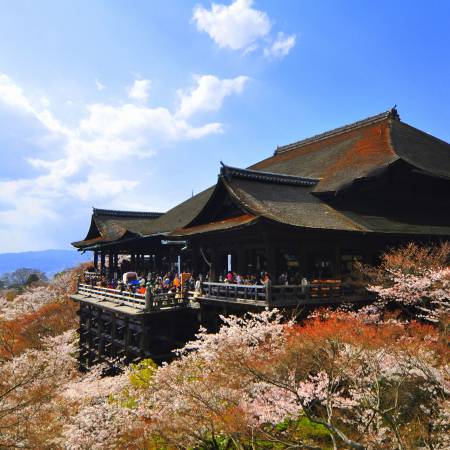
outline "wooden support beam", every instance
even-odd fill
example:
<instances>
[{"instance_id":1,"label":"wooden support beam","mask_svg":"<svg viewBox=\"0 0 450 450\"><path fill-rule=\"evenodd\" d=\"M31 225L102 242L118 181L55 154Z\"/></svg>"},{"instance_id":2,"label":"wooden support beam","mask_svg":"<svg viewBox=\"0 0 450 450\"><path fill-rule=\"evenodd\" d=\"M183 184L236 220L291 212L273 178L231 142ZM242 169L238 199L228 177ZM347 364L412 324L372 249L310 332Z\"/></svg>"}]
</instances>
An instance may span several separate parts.
<instances>
[{"instance_id":1,"label":"wooden support beam","mask_svg":"<svg viewBox=\"0 0 450 450\"><path fill-rule=\"evenodd\" d=\"M238 274L243 275L247 272L246 252L245 251L241 246L238 246L236 253L237 259L237 264L236 269Z\"/></svg>"},{"instance_id":2,"label":"wooden support beam","mask_svg":"<svg viewBox=\"0 0 450 450\"><path fill-rule=\"evenodd\" d=\"M87 342L88 352L87 365L90 366L92 362L92 306L88 305L87 309L87 313L88 313L86 326L87 330Z\"/></svg>"},{"instance_id":3,"label":"wooden support beam","mask_svg":"<svg viewBox=\"0 0 450 450\"><path fill-rule=\"evenodd\" d=\"M274 246L272 242L268 241L266 241L265 249L266 255L265 253L266 259L266 270L269 274L272 280L276 279L277 272L276 261L276 251Z\"/></svg>"},{"instance_id":4,"label":"wooden support beam","mask_svg":"<svg viewBox=\"0 0 450 450\"><path fill-rule=\"evenodd\" d=\"M96 272L98 269L98 251L94 251L94 268Z\"/></svg>"},{"instance_id":5,"label":"wooden support beam","mask_svg":"<svg viewBox=\"0 0 450 450\"><path fill-rule=\"evenodd\" d=\"M97 330L97 334L96 332L97 339L98 339L96 348L97 354L97 358L101 360L104 353L104 345L103 326L103 322L102 311L98 309Z\"/></svg>"},{"instance_id":6,"label":"wooden support beam","mask_svg":"<svg viewBox=\"0 0 450 450\"><path fill-rule=\"evenodd\" d=\"M140 322L140 328L141 328L139 344L141 358L145 358L146 348L147 336L147 332L145 324L145 320L143 317Z\"/></svg>"},{"instance_id":7,"label":"wooden support beam","mask_svg":"<svg viewBox=\"0 0 450 450\"><path fill-rule=\"evenodd\" d=\"M101 251L100 256L100 271L103 275L105 271L105 252L103 251Z\"/></svg>"},{"instance_id":8,"label":"wooden support beam","mask_svg":"<svg viewBox=\"0 0 450 450\"><path fill-rule=\"evenodd\" d=\"M125 322L124 337L124 352L127 359L130 359L131 353L131 348L130 350L131 342L131 332L130 325L128 317L125 317L124 322Z\"/></svg>"},{"instance_id":9,"label":"wooden support beam","mask_svg":"<svg viewBox=\"0 0 450 450\"><path fill-rule=\"evenodd\" d=\"M218 259L217 250L213 247L211 250L211 255L210 280L208 281L216 282L218 278L218 272L217 274L218 268Z\"/></svg>"},{"instance_id":10,"label":"wooden support beam","mask_svg":"<svg viewBox=\"0 0 450 450\"><path fill-rule=\"evenodd\" d=\"M113 276L114 270L114 255L112 251L110 251L108 257L108 276L111 278Z\"/></svg>"},{"instance_id":11,"label":"wooden support beam","mask_svg":"<svg viewBox=\"0 0 450 450\"><path fill-rule=\"evenodd\" d=\"M116 314L113 312L111 315L111 356L112 358L116 357L116 346L115 342L116 338Z\"/></svg>"}]
</instances>

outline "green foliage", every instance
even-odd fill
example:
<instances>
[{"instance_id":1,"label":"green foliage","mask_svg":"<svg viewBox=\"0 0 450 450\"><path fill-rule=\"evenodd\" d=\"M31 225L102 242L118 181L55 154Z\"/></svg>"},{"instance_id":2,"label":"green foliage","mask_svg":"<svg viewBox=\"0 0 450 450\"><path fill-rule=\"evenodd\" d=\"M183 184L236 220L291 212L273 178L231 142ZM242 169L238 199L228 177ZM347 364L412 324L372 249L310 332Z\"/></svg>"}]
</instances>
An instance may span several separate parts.
<instances>
[{"instance_id":1,"label":"green foliage","mask_svg":"<svg viewBox=\"0 0 450 450\"><path fill-rule=\"evenodd\" d=\"M129 376L130 381L131 385L135 388L148 388L158 367L155 362L151 359L145 359L135 364L131 364L131 372Z\"/></svg>"},{"instance_id":2,"label":"green foliage","mask_svg":"<svg viewBox=\"0 0 450 450\"><path fill-rule=\"evenodd\" d=\"M136 389L145 389L149 387L152 381L154 375L158 367L154 361L150 359L145 359L135 364L131 364L129 378L131 386ZM137 400L127 389L118 395L110 395L108 400L112 403L116 403L125 408L132 409L137 408Z\"/></svg>"},{"instance_id":3,"label":"green foliage","mask_svg":"<svg viewBox=\"0 0 450 450\"><path fill-rule=\"evenodd\" d=\"M327 428L323 425L312 422L311 420L304 416L296 421L296 428L300 435L306 437L304 438L309 438L323 440L328 440L330 437L330 433Z\"/></svg>"},{"instance_id":4,"label":"green foliage","mask_svg":"<svg viewBox=\"0 0 450 450\"><path fill-rule=\"evenodd\" d=\"M283 450L292 447L295 442L307 444L320 449L326 450L332 448L332 441L329 432L325 426L313 422L305 416L302 416L295 420L288 418L273 427L266 429L267 434L278 438L267 440L260 435L259 437L255 436L254 440L238 438L238 440L241 449L256 450ZM202 445L193 448L192 450L229 450L239 448L230 436L222 435L217 435L212 437Z\"/></svg>"}]
</instances>

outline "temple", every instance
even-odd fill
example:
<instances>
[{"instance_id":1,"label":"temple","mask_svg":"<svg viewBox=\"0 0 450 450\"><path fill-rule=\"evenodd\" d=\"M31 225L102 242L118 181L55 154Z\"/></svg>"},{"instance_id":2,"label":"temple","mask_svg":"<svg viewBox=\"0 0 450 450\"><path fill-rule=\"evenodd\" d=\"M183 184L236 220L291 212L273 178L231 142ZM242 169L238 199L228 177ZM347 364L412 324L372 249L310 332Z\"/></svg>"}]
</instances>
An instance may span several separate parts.
<instances>
[{"instance_id":1,"label":"temple","mask_svg":"<svg viewBox=\"0 0 450 450\"><path fill-rule=\"evenodd\" d=\"M412 241L435 241L450 236L450 145L402 122L395 109L385 113L276 149L274 155L244 170L222 165L216 185L180 204L166 213L113 211L94 209L89 230L84 240L72 243L77 249L94 251L96 266L105 271L105 257L113 261L108 270L118 271L117 256L123 254L130 255L130 262L136 268L166 270L181 256L182 269L203 274L211 273L211 280L215 280L228 269L228 255L231 255L231 267L238 272L268 271L274 279L283 271L295 271L308 278L321 277L325 271L328 277L341 277L351 268L349 261L358 260L375 264L378 256L386 247Z\"/></svg>"},{"instance_id":2,"label":"temple","mask_svg":"<svg viewBox=\"0 0 450 450\"><path fill-rule=\"evenodd\" d=\"M274 154L248 168L231 167L224 164L220 167L216 185L187 200L165 213L115 211L94 209L89 230L84 240L72 243L79 251L93 251L95 271L110 278L129 270L144 273L174 271L200 275L206 282L198 301L206 309L214 306L248 308L250 304L298 305L301 301L323 303L339 301L346 279L356 261L376 265L381 253L388 248L413 241L427 243L450 239L450 145L401 121L396 108L386 112L276 149ZM228 286L223 281L229 271L240 274L269 273L271 281L271 292L257 293L235 283ZM289 288L277 280L283 275L291 281ZM309 283L305 299L305 286L304 279Z\"/></svg>"}]
</instances>

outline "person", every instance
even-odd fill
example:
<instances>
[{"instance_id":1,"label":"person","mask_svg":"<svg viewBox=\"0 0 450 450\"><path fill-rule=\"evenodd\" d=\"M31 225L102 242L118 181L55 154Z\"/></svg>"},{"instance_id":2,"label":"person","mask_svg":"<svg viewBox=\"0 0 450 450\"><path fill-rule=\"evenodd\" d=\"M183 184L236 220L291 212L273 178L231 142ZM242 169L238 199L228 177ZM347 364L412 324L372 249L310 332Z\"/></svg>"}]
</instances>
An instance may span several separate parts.
<instances>
[{"instance_id":1,"label":"person","mask_svg":"<svg viewBox=\"0 0 450 450\"><path fill-rule=\"evenodd\" d=\"M196 295L200 295L201 293L201 289L202 283L200 279L201 278L198 278L195 283L195 293Z\"/></svg>"},{"instance_id":2,"label":"person","mask_svg":"<svg viewBox=\"0 0 450 450\"><path fill-rule=\"evenodd\" d=\"M139 288L137 289L137 293L145 295L146 289L146 284L145 279L142 278L139 283Z\"/></svg>"},{"instance_id":3,"label":"person","mask_svg":"<svg viewBox=\"0 0 450 450\"><path fill-rule=\"evenodd\" d=\"M178 290L180 285L180 281L178 277L179 276L175 276L174 280L173 281L173 287L176 289L174 290Z\"/></svg>"},{"instance_id":4,"label":"person","mask_svg":"<svg viewBox=\"0 0 450 450\"><path fill-rule=\"evenodd\" d=\"M302 294L305 294L307 292L307 288L309 284L309 283L306 277L303 277L301 281L301 288Z\"/></svg>"},{"instance_id":5,"label":"person","mask_svg":"<svg viewBox=\"0 0 450 450\"><path fill-rule=\"evenodd\" d=\"M269 273L267 272L265 272L263 277L262 280L264 287L265 285L266 295L266 299L269 303L271 299L271 290L272 284Z\"/></svg>"},{"instance_id":6,"label":"person","mask_svg":"<svg viewBox=\"0 0 450 450\"><path fill-rule=\"evenodd\" d=\"M171 285L171 281L169 275L167 274L164 279L163 284L163 290L168 292Z\"/></svg>"}]
</instances>

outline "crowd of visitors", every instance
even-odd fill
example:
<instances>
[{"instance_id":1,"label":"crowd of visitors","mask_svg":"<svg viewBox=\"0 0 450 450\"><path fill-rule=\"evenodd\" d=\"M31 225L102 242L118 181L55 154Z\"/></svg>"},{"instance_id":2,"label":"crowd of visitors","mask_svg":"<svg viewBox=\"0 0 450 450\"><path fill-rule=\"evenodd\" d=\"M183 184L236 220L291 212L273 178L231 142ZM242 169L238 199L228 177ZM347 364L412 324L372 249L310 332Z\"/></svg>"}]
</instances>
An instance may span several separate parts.
<instances>
[{"instance_id":1,"label":"crowd of visitors","mask_svg":"<svg viewBox=\"0 0 450 450\"><path fill-rule=\"evenodd\" d=\"M89 272L85 274L85 283L98 286L141 294L145 294L148 288L153 295L165 293L177 293L182 290L186 292L193 291L200 294L203 281L209 281L209 276L200 274L196 276L189 273L184 273L180 275L176 272L168 272L164 274L160 273L152 272L147 273L127 272L120 277L109 279L104 275ZM247 274L243 275L232 271L228 271L219 276L218 283L245 285L249 286L260 285L266 285L272 282L269 273L264 271L257 274ZM301 278L299 274L290 274L283 272L277 278L275 284L286 285L304 285L309 282L304 278Z\"/></svg>"},{"instance_id":2,"label":"crowd of visitors","mask_svg":"<svg viewBox=\"0 0 450 450\"><path fill-rule=\"evenodd\" d=\"M196 289L196 282L201 280L201 274L197 280L190 274L184 273L180 275L175 272L168 272L164 274L148 272L147 274L134 272L125 272L122 276L109 279L103 275L89 273L85 274L84 279L85 283L95 286L99 286L122 291L126 291L134 293L145 294L147 289L150 289L152 294L173 293L179 292L183 289L192 290Z\"/></svg>"}]
</instances>

